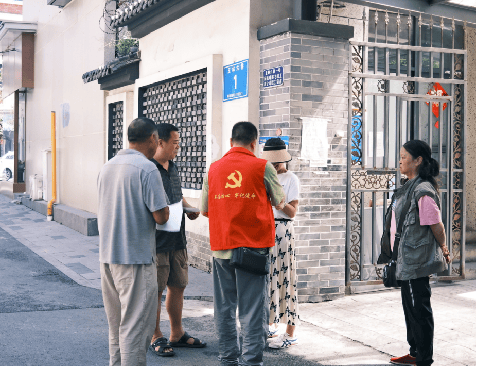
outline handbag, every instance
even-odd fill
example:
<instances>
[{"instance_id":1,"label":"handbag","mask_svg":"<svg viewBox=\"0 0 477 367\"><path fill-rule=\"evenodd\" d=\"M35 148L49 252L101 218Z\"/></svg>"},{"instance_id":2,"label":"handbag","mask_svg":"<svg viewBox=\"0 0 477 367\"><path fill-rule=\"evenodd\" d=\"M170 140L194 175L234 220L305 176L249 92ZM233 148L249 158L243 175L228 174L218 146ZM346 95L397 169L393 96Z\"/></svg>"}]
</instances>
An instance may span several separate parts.
<instances>
[{"instance_id":1,"label":"handbag","mask_svg":"<svg viewBox=\"0 0 477 367\"><path fill-rule=\"evenodd\" d=\"M385 265L383 269L383 283L385 287L400 287L401 285L401 281L396 279L396 262L392 259L390 263Z\"/></svg>"},{"instance_id":2,"label":"handbag","mask_svg":"<svg viewBox=\"0 0 477 367\"><path fill-rule=\"evenodd\" d=\"M384 266L383 271L383 283L385 287L401 287L401 281L396 279L396 264L397 260L399 243L400 243L402 229L404 221L411 204L412 196L415 187L417 182L421 180L417 179L413 184L408 192L407 200L405 204L401 213L400 219L397 227L395 235L395 239L392 254L392 258L390 262Z\"/></svg>"},{"instance_id":3,"label":"handbag","mask_svg":"<svg viewBox=\"0 0 477 367\"><path fill-rule=\"evenodd\" d=\"M230 264L232 267L254 274L261 275L265 275L269 274L270 268L270 262L269 249L257 249L244 247L234 248L233 251L232 258ZM266 251L266 253L261 253Z\"/></svg>"}]
</instances>

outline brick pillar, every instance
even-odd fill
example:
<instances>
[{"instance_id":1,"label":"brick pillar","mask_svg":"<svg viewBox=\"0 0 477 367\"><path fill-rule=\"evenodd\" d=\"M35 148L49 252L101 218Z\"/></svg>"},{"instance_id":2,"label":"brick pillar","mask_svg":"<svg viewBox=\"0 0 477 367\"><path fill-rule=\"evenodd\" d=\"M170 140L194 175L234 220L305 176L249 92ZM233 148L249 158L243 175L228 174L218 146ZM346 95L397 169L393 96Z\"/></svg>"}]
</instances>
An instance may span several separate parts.
<instances>
[{"instance_id":1,"label":"brick pillar","mask_svg":"<svg viewBox=\"0 0 477 367\"><path fill-rule=\"evenodd\" d=\"M347 144L346 134L348 123L348 60L349 40L353 35L353 27L289 19L259 30L261 65L261 71L280 66L284 66L284 85L272 88L263 88L261 82L260 103L260 136L275 136L276 128L282 128L282 135L290 137L289 152L293 158L288 168L300 178L301 187L298 213L295 220L299 302L319 302L337 298L345 294L346 234ZM326 167L310 167L310 161L301 158L302 117L315 117L327 119L328 159ZM345 136L337 137L338 130L344 132Z\"/></svg>"}]
</instances>

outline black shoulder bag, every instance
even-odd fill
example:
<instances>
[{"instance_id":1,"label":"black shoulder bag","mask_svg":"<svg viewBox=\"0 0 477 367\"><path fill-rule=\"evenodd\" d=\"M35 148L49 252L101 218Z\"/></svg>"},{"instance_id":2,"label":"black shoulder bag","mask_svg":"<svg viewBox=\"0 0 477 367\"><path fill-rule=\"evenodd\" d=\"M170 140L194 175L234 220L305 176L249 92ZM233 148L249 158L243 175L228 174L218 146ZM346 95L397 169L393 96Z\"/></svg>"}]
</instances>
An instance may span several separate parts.
<instances>
[{"instance_id":1,"label":"black shoulder bag","mask_svg":"<svg viewBox=\"0 0 477 367\"><path fill-rule=\"evenodd\" d=\"M407 200L404 206L399 220L397 229L395 235L395 239L392 254L392 258L390 262L384 266L383 271L383 283L385 287L400 287L402 282L396 279L396 263L398 255L398 249L400 242L403 224L410 207L414 188L419 179L417 179L413 184L408 192Z\"/></svg>"},{"instance_id":2,"label":"black shoulder bag","mask_svg":"<svg viewBox=\"0 0 477 367\"><path fill-rule=\"evenodd\" d=\"M255 248L240 247L233 249L232 260L231 258L230 265L235 268L238 268L247 272L252 273L258 275L265 275L269 274L270 267L270 263L269 248Z\"/></svg>"}]
</instances>

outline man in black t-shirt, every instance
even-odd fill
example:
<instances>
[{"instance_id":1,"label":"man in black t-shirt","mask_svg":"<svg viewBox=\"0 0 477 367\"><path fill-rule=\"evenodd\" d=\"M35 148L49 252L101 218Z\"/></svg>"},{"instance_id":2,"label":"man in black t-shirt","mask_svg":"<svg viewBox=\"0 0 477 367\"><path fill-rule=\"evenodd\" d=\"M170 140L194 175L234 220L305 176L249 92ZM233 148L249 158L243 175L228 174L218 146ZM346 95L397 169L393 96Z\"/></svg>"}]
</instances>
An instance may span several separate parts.
<instances>
[{"instance_id":1,"label":"man in black t-shirt","mask_svg":"<svg viewBox=\"0 0 477 367\"><path fill-rule=\"evenodd\" d=\"M171 232L166 230L156 229L156 260L159 303L157 313L156 327L152 339L151 349L157 356L171 356L175 354L171 347L187 347L196 348L205 347L207 343L202 343L199 339L191 337L182 327L183 294L188 282L188 262L185 231L185 216L183 212L179 232ZM159 137L159 143L156 153L151 161L155 163L161 175L165 192L171 207L182 202L182 208L193 208L182 196L181 183L177 168L173 161L178 152L180 144L180 137L178 128L170 124L162 123L157 125ZM161 297L167 285L166 306L171 326L171 332L169 341L165 338L160 329ZM197 219L199 212L187 212L188 218L192 220Z\"/></svg>"}]
</instances>

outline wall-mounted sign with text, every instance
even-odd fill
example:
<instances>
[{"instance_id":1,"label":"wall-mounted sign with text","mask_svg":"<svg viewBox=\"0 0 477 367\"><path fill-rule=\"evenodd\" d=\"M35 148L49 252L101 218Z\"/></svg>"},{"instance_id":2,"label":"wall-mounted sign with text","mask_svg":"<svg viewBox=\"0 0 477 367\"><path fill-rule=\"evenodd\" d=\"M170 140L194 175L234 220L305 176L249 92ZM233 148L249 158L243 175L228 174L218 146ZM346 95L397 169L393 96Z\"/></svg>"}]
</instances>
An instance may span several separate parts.
<instances>
[{"instance_id":1,"label":"wall-mounted sign with text","mask_svg":"<svg viewBox=\"0 0 477 367\"><path fill-rule=\"evenodd\" d=\"M278 86L283 85L283 66L273 68L264 70L263 73L263 82L262 84L264 88L269 88Z\"/></svg>"},{"instance_id":2,"label":"wall-mounted sign with text","mask_svg":"<svg viewBox=\"0 0 477 367\"><path fill-rule=\"evenodd\" d=\"M223 88L223 102L241 98L248 97L248 59L241 61L228 65L224 66L223 71L224 75L223 79L224 83Z\"/></svg>"}]
</instances>

